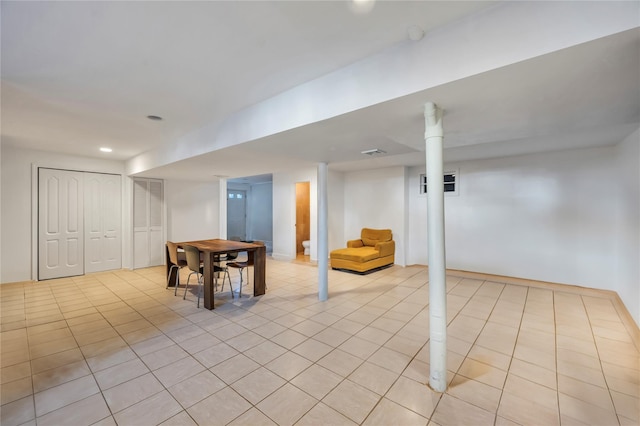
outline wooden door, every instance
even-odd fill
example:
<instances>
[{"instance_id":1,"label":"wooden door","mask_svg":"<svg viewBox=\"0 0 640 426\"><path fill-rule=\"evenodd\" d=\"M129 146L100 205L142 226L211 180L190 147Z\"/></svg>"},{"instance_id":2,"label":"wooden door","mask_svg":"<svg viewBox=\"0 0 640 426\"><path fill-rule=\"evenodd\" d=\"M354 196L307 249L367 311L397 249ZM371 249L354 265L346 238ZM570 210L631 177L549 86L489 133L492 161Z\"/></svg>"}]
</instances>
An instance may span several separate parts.
<instances>
[{"instance_id":1,"label":"wooden door","mask_svg":"<svg viewBox=\"0 0 640 426\"><path fill-rule=\"evenodd\" d=\"M296 185L296 252L299 253L304 251L302 244L302 242L310 239L310 182L298 182Z\"/></svg>"}]
</instances>

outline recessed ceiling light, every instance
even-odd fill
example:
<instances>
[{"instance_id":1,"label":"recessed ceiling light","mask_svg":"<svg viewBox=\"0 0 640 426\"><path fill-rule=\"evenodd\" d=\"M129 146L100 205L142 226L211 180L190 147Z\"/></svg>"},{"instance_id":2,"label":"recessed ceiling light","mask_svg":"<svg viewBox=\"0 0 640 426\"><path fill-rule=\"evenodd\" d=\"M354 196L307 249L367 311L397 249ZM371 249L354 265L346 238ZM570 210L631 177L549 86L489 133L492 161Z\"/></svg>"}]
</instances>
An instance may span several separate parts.
<instances>
[{"instance_id":1,"label":"recessed ceiling light","mask_svg":"<svg viewBox=\"0 0 640 426\"><path fill-rule=\"evenodd\" d=\"M101 146L100 151L105 152L112 152L112 149L107 147L102 147Z\"/></svg>"},{"instance_id":2,"label":"recessed ceiling light","mask_svg":"<svg viewBox=\"0 0 640 426\"><path fill-rule=\"evenodd\" d=\"M147 118L153 121L162 121L163 119L162 117L154 115L148 115Z\"/></svg>"},{"instance_id":3,"label":"recessed ceiling light","mask_svg":"<svg viewBox=\"0 0 640 426\"><path fill-rule=\"evenodd\" d=\"M375 4L375 0L352 0L350 5L353 12L357 14L366 14L370 12L373 8Z\"/></svg>"},{"instance_id":4,"label":"recessed ceiling light","mask_svg":"<svg viewBox=\"0 0 640 426\"><path fill-rule=\"evenodd\" d=\"M419 41L423 38L425 34L424 30L420 27L416 25L412 25L407 28L407 33L410 40L415 41Z\"/></svg>"}]
</instances>

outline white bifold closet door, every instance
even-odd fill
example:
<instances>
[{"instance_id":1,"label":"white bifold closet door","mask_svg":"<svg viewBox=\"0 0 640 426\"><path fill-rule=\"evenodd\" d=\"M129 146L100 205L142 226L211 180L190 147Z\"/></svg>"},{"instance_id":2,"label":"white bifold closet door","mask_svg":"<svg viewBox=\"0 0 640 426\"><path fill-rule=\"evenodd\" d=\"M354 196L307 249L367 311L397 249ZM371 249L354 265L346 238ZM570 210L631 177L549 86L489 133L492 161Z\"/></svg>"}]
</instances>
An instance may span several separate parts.
<instances>
[{"instance_id":1,"label":"white bifold closet door","mask_svg":"<svg viewBox=\"0 0 640 426\"><path fill-rule=\"evenodd\" d=\"M121 268L121 191L120 176L85 172L38 168L38 280L81 275L87 272L94 272Z\"/></svg>"},{"instance_id":2,"label":"white bifold closet door","mask_svg":"<svg viewBox=\"0 0 640 426\"><path fill-rule=\"evenodd\" d=\"M84 198L85 238L85 273L97 272L121 268L122 243L121 238L121 178L117 175L90 173L84 173L84 180L85 194Z\"/></svg>"},{"instance_id":3,"label":"white bifold closet door","mask_svg":"<svg viewBox=\"0 0 640 426\"><path fill-rule=\"evenodd\" d=\"M133 208L134 268L140 268L165 264L165 249L163 221L163 181L154 179L134 178L133 183Z\"/></svg>"}]
</instances>

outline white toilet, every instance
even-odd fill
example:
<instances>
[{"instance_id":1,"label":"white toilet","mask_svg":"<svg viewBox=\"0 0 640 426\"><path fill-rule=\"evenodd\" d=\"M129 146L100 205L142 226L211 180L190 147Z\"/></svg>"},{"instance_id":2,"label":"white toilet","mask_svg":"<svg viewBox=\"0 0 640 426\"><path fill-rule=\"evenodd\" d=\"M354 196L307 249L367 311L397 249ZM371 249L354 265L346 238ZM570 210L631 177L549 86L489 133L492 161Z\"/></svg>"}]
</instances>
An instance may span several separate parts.
<instances>
[{"instance_id":1,"label":"white toilet","mask_svg":"<svg viewBox=\"0 0 640 426\"><path fill-rule=\"evenodd\" d=\"M304 255L310 255L310 240L306 240L302 242L302 243L304 250Z\"/></svg>"}]
</instances>

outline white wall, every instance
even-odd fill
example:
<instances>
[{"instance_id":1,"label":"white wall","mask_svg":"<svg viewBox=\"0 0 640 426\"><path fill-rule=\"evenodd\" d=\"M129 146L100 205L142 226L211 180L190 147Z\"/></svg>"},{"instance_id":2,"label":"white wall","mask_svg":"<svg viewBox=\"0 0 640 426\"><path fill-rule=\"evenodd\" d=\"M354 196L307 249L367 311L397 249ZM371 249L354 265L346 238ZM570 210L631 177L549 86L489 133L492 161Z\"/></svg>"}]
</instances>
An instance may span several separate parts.
<instances>
[{"instance_id":1,"label":"white wall","mask_svg":"<svg viewBox=\"0 0 640 426\"><path fill-rule=\"evenodd\" d=\"M3 211L2 207L4 203L1 196L3 191L2 188L2 180L3 182L1 170L3 169L2 164L2 140L0 137L0 242L3 241L2 236L3 223L2 221ZM2 270L4 269L2 266L2 244L0 244L0 283L3 283L2 276Z\"/></svg>"},{"instance_id":2,"label":"white wall","mask_svg":"<svg viewBox=\"0 0 640 426\"><path fill-rule=\"evenodd\" d=\"M405 204L405 167L391 167L380 169L345 173L344 180L344 218L345 240L358 239L360 238L362 228L391 229L396 246L395 263L399 265L405 265ZM345 247L346 241L342 241L342 247Z\"/></svg>"},{"instance_id":3,"label":"white wall","mask_svg":"<svg viewBox=\"0 0 640 426\"><path fill-rule=\"evenodd\" d=\"M124 162L72 156L42 151L26 150L3 144L1 159L1 213L2 253L0 279L2 283L26 281L36 278L32 276L33 249L32 235L32 215L37 213L37 205L32 203L32 166L55 168L103 173L124 174ZM123 255L122 264L125 268L131 266L131 228L130 224L131 198L129 191L131 180L123 175L122 181L123 189L123 236Z\"/></svg>"},{"instance_id":4,"label":"white wall","mask_svg":"<svg viewBox=\"0 0 640 426\"><path fill-rule=\"evenodd\" d=\"M344 224L345 212L345 203L344 172L332 171L329 167L327 192L328 212L328 251L345 247L346 241Z\"/></svg>"},{"instance_id":5,"label":"white wall","mask_svg":"<svg viewBox=\"0 0 640 426\"><path fill-rule=\"evenodd\" d=\"M445 169L459 169L459 196L445 196L445 231L447 268L501 275L617 291L638 323L638 140L626 144L623 148L603 147L446 164ZM409 228L409 264L427 264L426 196L418 194L418 176L425 168L410 168ZM622 245L617 235L632 235ZM625 189L619 187L621 181L625 182ZM621 251L631 252L621 256Z\"/></svg>"},{"instance_id":6,"label":"white wall","mask_svg":"<svg viewBox=\"0 0 640 426\"><path fill-rule=\"evenodd\" d=\"M219 238L219 187L218 182L200 182L169 180L165 180L165 198L167 217L167 239L171 241L184 241Z\"/></svg>"},{"instance_id":7,"label":"white wall","mask_svg":"<svg viewBox=\"0 0 640 426\"><path fill-rule=\"evenodd\" d=\"M615 173L610 180L611 188L619 189L619 207L616 219L617 226L616 233L617 240L616 261L616 278L613 282L613 286L625 304L638 325L640 325L640 129L615 148Z\"/></svg>"}]
</instances>

